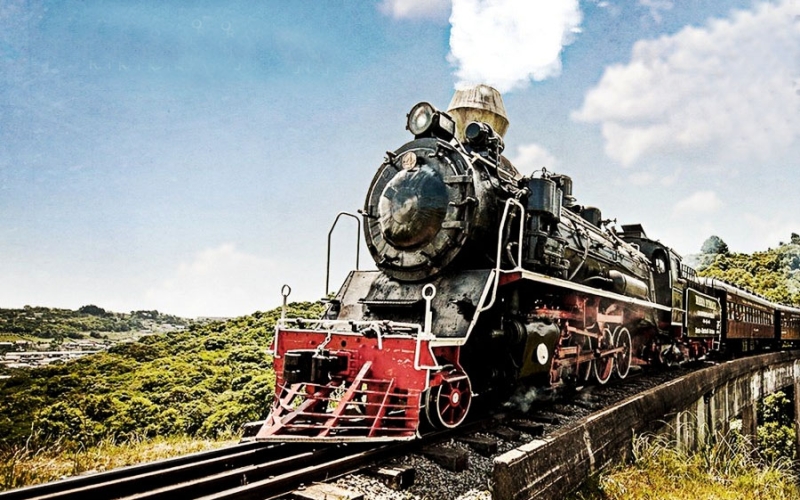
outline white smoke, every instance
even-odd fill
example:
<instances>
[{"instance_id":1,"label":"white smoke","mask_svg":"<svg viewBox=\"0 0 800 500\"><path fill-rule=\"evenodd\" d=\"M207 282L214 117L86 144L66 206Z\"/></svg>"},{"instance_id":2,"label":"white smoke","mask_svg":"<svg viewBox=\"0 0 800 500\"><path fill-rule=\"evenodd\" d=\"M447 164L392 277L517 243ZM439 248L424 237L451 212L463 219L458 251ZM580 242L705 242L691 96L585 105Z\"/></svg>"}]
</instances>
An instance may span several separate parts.
<instances>
[{"instance_id":1,"label":"white smoke","mask_svg":"<svg viewBox=\"0 0 800 500\"><path fill-rule=\"evenodd\" d=\"M526 86L532 80L539 81L561 74L560 54L564 46L572 43L575 33L579 33L582 17L578 0L452 0L450 51L448 59L456 68L457 88L484 82L498 89L501 93Z\"/></svg>"},{"instance_id":2,"label":"white smoke","mask_svg":"<svg viewBox=\"0 0 800 500\"><path fill-rule=\"evenodd\" d=\"M524 387L520 387L515 390L513 395L502 405L508 408L512 408L524 413L528 412L533 403L540 399L538 388L532 387L528 388Z\"/></svg>"}]
</instances>

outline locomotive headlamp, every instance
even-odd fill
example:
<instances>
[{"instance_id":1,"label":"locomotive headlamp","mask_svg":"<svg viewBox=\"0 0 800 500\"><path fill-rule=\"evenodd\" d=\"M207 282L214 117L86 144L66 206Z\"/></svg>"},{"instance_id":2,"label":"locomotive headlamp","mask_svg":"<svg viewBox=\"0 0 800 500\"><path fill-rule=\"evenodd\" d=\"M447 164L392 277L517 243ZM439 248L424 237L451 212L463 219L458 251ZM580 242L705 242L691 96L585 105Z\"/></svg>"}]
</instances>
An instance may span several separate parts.
<instances>
[{"instance_id":1,"label":"locomotive headlamp","mask_svg":"<svg viewBox=\"0 0 800 500\"><path fill-rule=\"evenodd\" d=\"M426 133L432 124L434 115L436 111L430 103L422 102L415 105L408 114L407 129L416 136Z\"/></svg>"},{"instance_id":2,"label":"locomotive headlamp","mask_svg":"<svg viewBox=\"0 0 800 500\"><path fill-rule=\"evenodd\" d=\"M416 138L427 137L436 137L448 141L455 135L455 122L448 114L437 110L430 104L426 102L421 102L414 106L408 114L407 128Z\"/></svg>"}]
</instances>

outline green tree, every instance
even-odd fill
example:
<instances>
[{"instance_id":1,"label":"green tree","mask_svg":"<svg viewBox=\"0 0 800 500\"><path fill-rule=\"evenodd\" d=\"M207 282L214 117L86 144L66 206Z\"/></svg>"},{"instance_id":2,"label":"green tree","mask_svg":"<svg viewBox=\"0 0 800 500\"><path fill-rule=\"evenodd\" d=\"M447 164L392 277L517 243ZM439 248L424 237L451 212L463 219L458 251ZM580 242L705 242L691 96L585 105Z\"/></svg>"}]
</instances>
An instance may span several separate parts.
<instances>
[{"instance_id":1,"label":"green tree","mask_svg":"<svg viewBox=\"0 0 800 500\"><path fill-rule=\"evenodd\" d=\"M758 419L760 423L757 433L759 449L768 459L772 460L782 457L792 459L796 456L795 445L795 430L793 420L793 403L789 396L784 391L779 391L764 397L758 408Z\"/></svg>"},{"instance_id":2,"label":"green tree","mask_svg":"<svg viewBox=\"0 0 800 500\"><path fill-rule=\"evenodd\" d=\"M78 312L89 315L100 316L104 316L107 314L106 310L95 305L85 305L78 309Z\"/></svg>"},{"instance_id":3,"label":"green tree","mask_svg":"<svg viewBox=\"0 0 800 500\"><path fill-rule=\"evenodd\" d=\"M719 237L715 235L712 235L704 242L701 248L701 252L704 254L720 254L725 255L729 254L729 249L727 244Z\"/></svg>"}]
</instances>

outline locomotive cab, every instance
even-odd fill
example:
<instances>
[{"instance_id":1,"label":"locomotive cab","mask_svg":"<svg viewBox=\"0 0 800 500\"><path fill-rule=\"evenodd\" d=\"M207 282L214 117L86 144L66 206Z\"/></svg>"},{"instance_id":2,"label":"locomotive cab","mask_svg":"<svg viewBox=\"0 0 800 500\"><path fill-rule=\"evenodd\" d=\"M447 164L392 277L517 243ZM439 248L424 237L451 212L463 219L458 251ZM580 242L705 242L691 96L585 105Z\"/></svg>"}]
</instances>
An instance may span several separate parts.
<instances>
[{"instance_id":1,"label":"locomotive cab","mask_svg":"<svg viewBox=\"0 0 800 500\"><path fill-rule=\"evenodd\" d=\"M689 359L698 359L714 348L714 343L719 341L721 333L720 326L720 319L723 313L723 307L711 288L698 278L692 268L682 263L682 259L675 251L659 242L648 238L640 224L622 226L623 231L620 237L624 240L637 246L647 257L651 264L655 299L657 303L670 309L658 311L658 328L671 334L670 345L661 349L660 360L666 363L677 362Z\"/></svg>"},{"instance_id":2,"label":"locomotive cab","mask_svg":"<svg viewBox=\"0 0 800 500\"><path fill-rule=\"evenodd\" d=\"M622 232L619 236L623 240L636 246L649 260L652 268L652 273L654 296L656 303L672 308L672 313L661 313L659 319L659 328L667 329L670 324L681 323L683 306L683 291L685 287L685 281L680 276L681 259L673 250L657 241L652 240L648 238L643 228L639 223L630 225L622 225Z\"/></svg>"}]
</instances>

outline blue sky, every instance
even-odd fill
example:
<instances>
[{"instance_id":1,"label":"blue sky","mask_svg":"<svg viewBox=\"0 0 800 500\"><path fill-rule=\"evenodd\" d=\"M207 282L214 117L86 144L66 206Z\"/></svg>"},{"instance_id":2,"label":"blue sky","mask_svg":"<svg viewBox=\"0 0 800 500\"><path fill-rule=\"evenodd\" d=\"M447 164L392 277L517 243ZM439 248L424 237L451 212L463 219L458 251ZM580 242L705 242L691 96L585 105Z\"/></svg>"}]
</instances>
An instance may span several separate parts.
<instances>
[{"instance_id":1,"label":"blue sky","mask_svg":"<svg viewBox=\"0 0 800 500\"><path fill-rule=\"evenodd\" d=\"M292 299L314 300L324 294L326 234L336 212L360 209L371 178L386 152L406 143L405 113L421 99L446 109L455 84L465 77L501 87L511 124L506 140L506 155L526 174L541 166L572 175L579 203L597 206L620 223L642 222L649 234L684 253L694 253L711 233L722 237L735 252L765 249L799 231L800 3L795 1L629 0L586 1L456 0L401 0L304 2L149 2L0 0L0 307L39 305L72 308L91 303L113 310L154 309L189 316L232 316L277 306L281 284L292 285ZM354 226L345 221L334 239L332 283L337 286L354 263ZM362 268L372 263L362 249Z\"/></svg>"}]
</instances>

